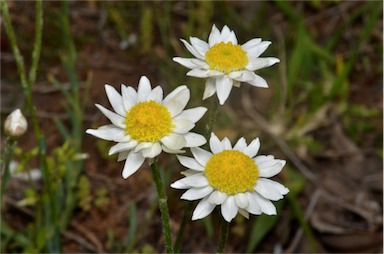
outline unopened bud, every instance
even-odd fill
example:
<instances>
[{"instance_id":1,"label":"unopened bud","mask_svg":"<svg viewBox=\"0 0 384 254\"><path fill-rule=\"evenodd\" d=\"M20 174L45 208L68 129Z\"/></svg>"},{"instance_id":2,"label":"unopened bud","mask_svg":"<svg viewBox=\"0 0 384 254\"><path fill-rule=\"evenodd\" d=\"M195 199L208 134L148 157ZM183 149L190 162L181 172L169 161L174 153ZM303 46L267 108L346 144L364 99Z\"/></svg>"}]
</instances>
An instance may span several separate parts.
<instances>
[{"instance_id":1,"label":"unopened bud","mask_svg":"<svg viewBox=\"0 0 384 254\"><path fill-rule=\"evenodd\" d=\"M12 138L16 139L23 135L26 131L28 126L27 122L25 118L21 112L20 109L15 109L10 115L9 114L5 120L4 127L5 133Z\"/></svg>"}]
</instances>

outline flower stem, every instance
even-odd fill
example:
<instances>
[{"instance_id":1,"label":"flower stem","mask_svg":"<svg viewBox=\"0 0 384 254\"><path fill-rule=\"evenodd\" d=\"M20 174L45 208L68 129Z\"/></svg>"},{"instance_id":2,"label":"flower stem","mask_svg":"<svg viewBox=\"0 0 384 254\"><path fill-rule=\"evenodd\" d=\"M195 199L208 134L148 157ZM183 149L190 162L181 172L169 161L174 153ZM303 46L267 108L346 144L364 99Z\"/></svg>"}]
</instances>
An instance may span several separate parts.
<instances>
[{"instance_id":1,"label":"flower stem","mask_svg":"<svg viewBox=\"0 0 384 254\"><path fill-rule=\"evenodd\" d=\"M174 246L174 251L175 253L179 253L181 243L185 229L186 225L188 222L190 220L193 208L193 202L188 202L187 206L185 208L183 217ZM213 129L213 126L216 121L216 120L218 113L218 108L219 104L218 99L214 96L211 107L211 111L205 131L205 135L204 135L207 140L209 140L211 133ZM204 145L208 147L208 144Z\"/></svg>"},{"instance_id":2,"label":"flower stem","mask_svg":"<svg viewBox=\"0 0 384 254\"><path fill-rule=\"evenodd\" d=\"M219 243L217 251L217 253L223 253L226 243L228 237L229 229L229 223L227 221L223 221L221 226L221 230Z\"/></svg>"},{"instance_id":3,"label":"flower stem","mask_svg":"<svg viewBox=\"0 0 384 254\"><path fill-rule=\"evenodd\" d=\"M11 23L11 19L6 1L1 1L1 5L0 5L4 19L5 30L8 36L13 54L15 58L20 78L22 88L25 96L26 106L29 111L32 123L37 139L42 136L41 132L36 115L36 110L33 104L32 97L32 86L35 81L37 68L40 54L42 35L42 1L40 0L36 2L36 36L35 41L34 50L32 54L32 63L30 79L27 79L23 56L21 54L17 44L16 38L13 27Z\"/></svg>"},{"instance_id":4,"label":"flower stem","mask_svg":"<svg viewBox=\"0 0 384 254\"><path fill-rule=\"evenodd\" d=\"M174 253L179 253L182 240L185 229L186 226L191 217L193 205L193 202L188 202L186 207L185 208L183 217L178 233L174 246Z\"/></svg>"},{"instance_id":5,"label":"flower stem","mask_svg":"<svg viewBox=\"0 0 384 254\"><path fill-rule=\"evenodd\" d=\"M213 126L216 121L216 120L218 113L218 109L219 103L217 98L215 97L214 96L212 103L211 112L209 117L208 122L206 126L206 134L205 136L208 141L209 139L209 138L213 129Z\"/></svg>"},{"instance_id":6,"label":"flower stem","mask_svg":"<svg viewBox=\"0 0 384 254\"><path fill-rule=\"evenodd\" d=\"M159 207L161 214L162 224L164 237L165 239L165 245L167 253L173 253L172 243L171 236L169 221L169 212L167 202L167 197L164 188L160 173L160 171L156 159L151 165L153 175L157 190L158 195Z\"/></svg>"},{"instance_id":7,"label":"flower stem","mask_svg":"<svg viewBox=\"0 0 384 254\"><path fill-rule=\"evenodd\" d=\"M10 178L10 169L9 167L17 142L16 140L8 138L6 138L6 139L2 153L1 168L2 173L3 171L3 175L1 183L1 195L0 193L1 198L1 200L5 192L8 182Z\"/></svg>"}]
</instances>

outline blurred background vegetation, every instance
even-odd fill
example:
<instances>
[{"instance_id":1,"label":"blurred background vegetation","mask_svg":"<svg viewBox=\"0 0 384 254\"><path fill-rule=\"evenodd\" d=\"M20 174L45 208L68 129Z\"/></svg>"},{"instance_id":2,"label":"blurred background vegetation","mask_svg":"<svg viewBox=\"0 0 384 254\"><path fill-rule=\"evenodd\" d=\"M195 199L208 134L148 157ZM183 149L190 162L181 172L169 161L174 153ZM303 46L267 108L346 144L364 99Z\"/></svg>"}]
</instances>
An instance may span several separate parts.
<instances>
[{"instance_id":1,"label":"blurred background vegetation","mask_svg":"<svg viewBox=\"0 0 384 254\"><path fill-rule=\"evenodd\" d=\"M190 56L179 39L194 36L206 40L213 24L220 28L226 24L236 32L240 45L257 36L273 43L262 56L277 56L282 62L259 72L269 83L270 89L255 88L245 84L233 90L226 104L220 108L214 131L220 137L228 136L233 142L243 135L248 141L258 136L261 140L261 154L272 154L289 162L277 179L291 189L288 198L277 202L278 216L252 216L248 221L239 215L231 225L227 252L382 252L383 170L383 60L383 1L153 1L87 1L44 1L40 11L38 2L3 1L1 26L1 121L15 108L23 108L29 121L36 119L36 125L31 123L27 134L12 144L12 154L4 149L10 145L2 130L1 252L132 252L147 253L164 251L160 217L150 173L146 165L126 181L120 176L123 164L106 155L111 143L85 135L85 129L99 126L108 122L93 105L97 103L109 107L103 84L111 84L119 90L120 84L136 86L141 75L148 76L153 86L160 84L167 93L180 84L187 84L191 90L190 107L201 105L211 107L212 98L201 103L204 80L184 76L188 70L172 61L173 56ZM214 252L216 247L220 214L215 212L207 219L188 223L180 252ZM174 240L180 225L187 202L179 200L181 192L167 188ZM182 168L172 156L162 155L160 161L166 186L172 181L179 178ZM14 56L14 42L5 27L7 9L23 61ZM37 169L41 172L41 179L24 178L20 176ZM207 120L206 115L195 129L202 132ZM13 167L10 177L6 177L8 163ZM28 107L29 95L34 109ZM20 64L24 65L24 82ZM41 53L38 47L41 31Z\"/></svg>"}]
</instances>

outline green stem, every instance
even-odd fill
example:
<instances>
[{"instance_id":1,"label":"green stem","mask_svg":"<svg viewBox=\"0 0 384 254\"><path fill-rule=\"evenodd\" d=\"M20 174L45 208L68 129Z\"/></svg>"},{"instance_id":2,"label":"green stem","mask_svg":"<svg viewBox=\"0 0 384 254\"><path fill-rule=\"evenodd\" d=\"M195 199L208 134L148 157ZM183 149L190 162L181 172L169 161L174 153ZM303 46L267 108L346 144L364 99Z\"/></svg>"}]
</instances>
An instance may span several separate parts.
<instances>
[{"instance_id":1,"label":"green stem","mask_svg":"<svg viewBox=\"0 0 384 254\"><path fill-rule=\"evenodd\" d=\"M220 238L218 247L217 252L218 253L223 253L223 252L225 248L226 242L228 237L229 229L229 224L228 222L223 220L221 227Z\"/></svg>"},{"instance_id":2,"label":"green stem","mask_svg":"<svg viewBox=\"0 0 384 254\"><path fill-rule=\"evenodd\" d=\"M46 145L45 138L41 131L36 114L36 109L33 103L32 96L32 86L36 79L36 75L41 51L43 20L43 15L42 0L36 0L36 15L35 38L32 56L32 63L28 80L23 57L18 47L7 4L7 1L0 1L0 7L3 15L4 25L16 63L24 95L25 95L25 106L28 110L35 135L38 143L39 151L40 170L41 169L44 181L45 192L48 196L44 209L46 216L46 226L48 230L52 230L51 226L55 232L57 232L57 212L53 196L51 177L48 171L46 152ZM60 252L60 247L56 242L51 249L52 237L48 236L46 245L50 252ZM57 233L55 233L56 240L58 238ZM51 211L47 211L47 209L52 209Z\"/></svg>"},{"instance_id":3,"label":"green stem","mask_svg":"<svg viewBox=\"0 0 384 254\"><path fill-rule=\"evenodd\" d=\"M206 126L206 132L205 136L208 141L211 135L212 129L213 131L213 126L216 121L218 113L218 105L219 107L218 99L215 97L214 96L212 103L211 113L210 114L207 125Z\"/></svg>"},{"instance_id":4,"label":"green stem","mask_svg":"<svg viewBox=\"0 0 384 254\"><path fill-rule=\"evenodd\" d=\"M187 206L185 208L183 217L174 246L174 252L179 254L181 242L182 241L185 228L191 217L192 212L193 208L193 202L188 202ZM209 140L214 124L216 121L218 113L218 105L219 107L218 98L214 97L212 102L211 111L205 131L205 135L204 135L207 140ZM209 145L209 141L205 146L206 147L210 146Z\"/></svg>"},{"instance_id":5,"label":"green stem","mask_svg":"<svg viewBox=\"0 0 384 254\"><path fill-rule=\"evenodd\" d=\"M41 134L37 119L35 108L33 104L32 97L32 85L31 81L36 77L33 75L31 75L31 79L27 81L27 78L24 64L24 60L17 45L15 34L12 26L8 8L6 1L0 1L0 6L3 14L4 20L4 24L6 32L8 36L13 54L15 57L16 62L21 81L21 85L25 96L26 102L26 107L28 108L30 115L35 134L35 135L39 141ZM31 69L32 73L36 73L37 66L39 57L41 40L42 31L42 1L38 0L36 3L36 12L38 16L37 19L39 20L36 24L36 36L41 36L37 38L36 37L34 49L38 51L33 53L33 65Z\"/></svg>"},{"instance_id":6,"label":"green stem","mask_svg":"<svg viewBox=\"0 0 384 254\"><path fill-rule=\"evenodd\" d=\"M10 176L10 171L9 167L17 142L17 141L13 139L7 138L5 142L4 149L2 153L4 160L2 163L1 167L3 174L1 185L1 192L0 196L2 200L2 198L5 192Z\"/></svg>"},{"instance_id":7,"label":"green stem","mask_svg":"<svg viewBox=\"0 0 384 254\"><path fill-rule=\"evenodd\" d=\"M165 240L165 245L167 253L173 253L172 243L171 236L169 221L169 212L167 202L167 197L164 188L159 168L156 159L151 165L153 175L157 190L158 195L159 209L160 209L162 222L163 232Z\"/></svg>"},{"instance_id":8,"label":"green stem","mask_svg":"<svg viewBox=\"0 0 384 254\"><path fill-rule=\"evenodd\" d=\"M43 18L42 1L37 1L36 4L36 17L35 34L35 38L34 47L32 53L32 62L29 74L29 83L32 87L33 84L36 80L36 76L38 65L38 63L40 58L42 39Z\"/></svg>"},{"instance_id":9,"label":"green stem","mask_svg":"<svg viewBox=\"0 0 384 254\"><path fill-rule=\"evenodd\" d=\"M192 212L193 208L193 202L188 202L186 208L185 208L183 217L178 233L174 246L174 253L178 253L180 252L180 248L183 237L183 236L185 229L185 228L191 217Z\"/></svg>"}]
</instances>

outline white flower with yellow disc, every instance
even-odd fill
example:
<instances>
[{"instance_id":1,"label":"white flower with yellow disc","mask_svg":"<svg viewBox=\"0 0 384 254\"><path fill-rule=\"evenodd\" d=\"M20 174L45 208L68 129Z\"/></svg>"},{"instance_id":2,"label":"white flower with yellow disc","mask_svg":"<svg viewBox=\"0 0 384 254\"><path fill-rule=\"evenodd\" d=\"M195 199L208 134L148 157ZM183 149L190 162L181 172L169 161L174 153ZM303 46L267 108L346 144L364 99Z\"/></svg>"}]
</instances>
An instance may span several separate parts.
<instances>
[{"instance_id":1,"label":"white flower with yellow disc","mask_svg":"<svg viewBox=\"0 0 384 254\"><path fill-rule=\"evenodd\" d=\"M263 41L259 38L254 38L242 45L238 45L236 34L227 27L229 26L224 26L221 32L213 25L212 30L209 36L208 43L196 37L190 37L190 44L185 40L181 40L195 58L189 58L173 57L174 61L190 69L191 69L186 75L201 78L207 78L204 92L203 99L210 97L216 92L219 99L220 104L223 105L229 96L233 86L239 87L241 82L245 82L257 87L268 87L266 80L253 72L255 71L270 66L281 61L277 58L273 57L259 57L268 47L272 43L269 41Z\"/></svg>"},{"instance_id":2,"label":"white flower with yellow disc","mask_svg":"<svg viewBox=\"0 0 384 254\"><path fill-rule=\"evenodd\" d=\"M192 220L200 219L209 215L217 205L221 205L221 212L225 220L229 222L239 213L248 218L250 213L257 215L261 214L274 215L277 213L274 205L271 201L276 201L282 199L284 195L290 191L281 184L268 178L274 176L280 172L286 163L284 160L275 159L271 154L267 156L263 155L256 156L260 146L259 138L253 140L248 146L244 138L239 139L233 148L227 137L220 141L213 132L210 139L210 148L212 153L197 147L191 149L194 158L178 155L177 157L180 163L189 169L183 173L185 177L171 184L171 187L178 189L188 189L180 198L191 201L201 199L193 213Z\"/></svg>"},{"instance_id":3,"label":"white flower with yellow disc","mask_svg":"<svg viewBox=\"0 0 384 254\"><path fill-rule=\"evenodd\" d=\"M123 178L127 178L138 170L146 158L153 158L159 155L163 151L170 153L180 153L184 151L180 149L200 146L206 143L206 139L202 135L195 133L189 131L194 128L196 122L204 115L207 109L203 107L198 107L185 110L184 109L190 98L190 90L185 86L179 86L163 99L163 90L159 85L152 90L150 82L147 77L142 76L139 82L137 91L133 88L129 86L121 85L121 95L111 85L105 85L106 94L115 113L98 104L95 106L110 120L112 124L99 127L98 129L89 129L85 132L102 139L117 142L119 142L110 148L109 155L118 153L118 161L126 160L122 174Z\"/></svg>"}]
</instances>

